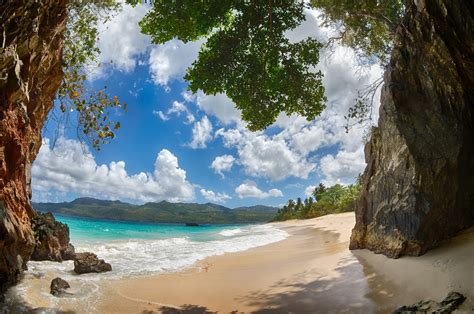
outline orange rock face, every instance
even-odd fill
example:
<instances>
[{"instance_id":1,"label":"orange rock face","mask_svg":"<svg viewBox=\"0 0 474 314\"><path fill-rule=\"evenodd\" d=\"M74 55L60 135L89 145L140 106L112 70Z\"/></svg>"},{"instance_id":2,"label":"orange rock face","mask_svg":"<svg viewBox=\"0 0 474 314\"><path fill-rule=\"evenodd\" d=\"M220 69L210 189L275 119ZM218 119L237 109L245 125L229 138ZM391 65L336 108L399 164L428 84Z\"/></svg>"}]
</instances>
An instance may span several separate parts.
<instances>
[{"instance_id":1,"label":"orange rock face","mask_svg":"<svg viewBox=\"0 0 474 314\"><path fill-rule=\"evenodd\" d=\"M41 131L49 111L52 107L55 94L63 77L61 59L63 44L63 35L66 27L67 17L66 5L69 1L57 0L36 1L27 0L23 1L2 1L0 5L0 83L0 257L0 292L17 280L31 254L34 242L30 220L35 214L30 204L31 190L30 185L31 165L41 145Z\"/></svg>"}]
</instances>

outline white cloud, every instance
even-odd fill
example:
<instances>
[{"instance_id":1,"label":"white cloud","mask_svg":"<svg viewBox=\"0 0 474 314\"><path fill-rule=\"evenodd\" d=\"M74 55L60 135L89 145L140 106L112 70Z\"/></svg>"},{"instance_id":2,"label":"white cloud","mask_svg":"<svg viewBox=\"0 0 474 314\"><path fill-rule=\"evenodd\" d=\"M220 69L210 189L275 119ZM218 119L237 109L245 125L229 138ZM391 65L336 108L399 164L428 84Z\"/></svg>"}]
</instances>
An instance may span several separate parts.
<instances>
[{"instance_id":1,"label":"white cloud","mask_svg":"<svg viewBox=\"0 0 474 314\"><path fill-rule=\"evenodd\" d=\"M162 120L167 122L170 118L170 114L174 114L179 117L183 113L187 114L186 115L186 124L190 124L195 122L195 118L194 116L189 110L184 103L176 101L173 101L172 105L165 113L161 111L157 111L155 110L154 109L153 114L157 116Z\"/></svg>"},{"instance_id":2,"label":"white cloud","mask_svg":"<svg viewBox=\"0 0 474 314\"><path fill-rule=\"evenodd\" d=\"M186 70L198 56L199 49L203 41L201 40L193 42L184 43L176 39L168 42L162 45L155 46L151 49L149 59L149 69L155 84L166 87L171 80L181 80L184 75Z\"/></svg>"},{"instance_id":3,"label":"white cloud","mask_svg":"<svg viewBox=\"0 0 474 314\"><path fill-rule=\"evenodd\" d=\"M231 197L225 193L215 193L214 191L210 190L200 189L200 191L203 197L207 200L211 202L221 203L225 203L227 199L228 200L233 198Z\"/></svg>"},{"instance_id":4,"label":"white cloud","mask_svg":"<svg viewBox=\"0 0 474 314\"><path fill-rule=\"evenodd\" d=\"M241 112L235 107L235 105L225 94L207 95L201 92L198 92L195 98L197 106L207 114L215 116L223 125L228 125L234 123L242 124L241 116Z\"/></svg>"},{"instance_id":5,"label":"white cloud","mask_svg":"<svg viewBox=\"0 0 474 314\"><path fill-rule=\"evenodd\" d=\"M195 123L192 132L192 139L190 143L189 144L190 147L195 149L202 148L206 148L209 141L212 140L212 125L207 116L205 116L201 119L202 120Z\"/></svg>"},{"instance_id":6,"label":"white cloud","mask_svg":"<svg viewBox=\"0 0 474 314\"><path fill-rule=\"evenodd\" d=\"M164 121L168 121L170 118L170 117L166 115L166 114L161 111L155 111L154 109L153 114L157 116L162 120Z\"/></svg>"},{"instance_id":7,"label":"white cloud","mask_svg":"<svg viewBox=\"0 0 474 314\"><path fill-rule=\"evenodd\" d=\"M308 178L308 175L314 170L315 165L311 163L302 155L291 149L288 142L283 138L268 136L262 133L255 133L244 130L233 129L227 130L221 129L216 132L216 136L222 136L225 146L230 147L236 147L238 152L239 162L244 168L246 174L256 177L264 177L274 181L282 180L292 176L302 178Z\"/></svg>"},{"instance_id":8,"label":"white cloud","mask_svg":"<svg viewBox=\"0 0 474 314\"><path fill-rule=\"evenodd\" d=\"M265 192L259 189L254 181L247 181L238 186L235 190L239 198L243 199L244 198L254 198L263 199L271 197L281 197L284 195L283 194L280 190L276 189L271 189L267 192Z\"/></svg>"},{"instance_id":9,"label":"white cloud","mask_svg":"<svg viewBox=\"0 0 474 314\"><path fill-rule=\"evenodd\" d=\"M365 167L364 152L362 145L359 149L353 152L348 152L344 150L339 151L335 156L331 155L327 155L321 158L320 165L321 170L325 177L322 183L329 185L333 185L337 183L342 184L349 184L355 181L356 177L361 173L362 173Z\"/></svg>"},{"instance_id":10,"label":"white cloud","mask_svg":"<svg viewBox=\"0 0 474 314\"><path fill-rule=\"evenodd\" d=\"M99 56L99 61L104 65L96 69L92 69L92 79L104 76L108 67L127 72L131 71L137 66L137 56L145 52L151 43L149 36L142 34L138 23L148 11L149 7L145 5L140 5L133 7L127 4L123 4L122 10L109 21L98 25L98 29L99 37L97 45L101 52Z\"/></svg>"},{"instance_id":11,"label":"white cloud","mask_svg":"<svg viewBox=\"0 0 474 314\"><path fill-rule=\"evenodd\" d=\"M306 187L304 192L307 197L313 196L312 195L312 194L314 190L316 187L315 185L311 185Z\"/></svg>"},{"instance_id":12,"label":"white cloud","mask_svg":"<svg viewBox=\"0 0 474 314\"><path fill-rule=\"evenodd\" d=\"M217 173L224 177L224 176L223 172L230 171L234 163L235 159L232 155L223 155L215 158L210 167Z\"/></svg>"},{"instance_id":13,"label":"white cloud","mask_svg":"<svg viewBox=\"0 0 474 314\"><path fill-rule=\"evenodd\" d=\"M163 149L158 154L154 166L153 174L142 172L133 175L127 174L125 161L112 162L108 165L104 164L98 165L89 150L77 141L63 138L59 138L54 148L50 147L50 141L46 138L33 165L32 174L32 184L35 198L41 199L53 191L60 193L66 193L70 192L85 196L92 196L111 199L125 199L137 201L158 201L162 200L177 201L185 201L194 199L194 187L186 178L186 172L179 167L178 160L169 150Z\"/></svg>"}]
</instances>

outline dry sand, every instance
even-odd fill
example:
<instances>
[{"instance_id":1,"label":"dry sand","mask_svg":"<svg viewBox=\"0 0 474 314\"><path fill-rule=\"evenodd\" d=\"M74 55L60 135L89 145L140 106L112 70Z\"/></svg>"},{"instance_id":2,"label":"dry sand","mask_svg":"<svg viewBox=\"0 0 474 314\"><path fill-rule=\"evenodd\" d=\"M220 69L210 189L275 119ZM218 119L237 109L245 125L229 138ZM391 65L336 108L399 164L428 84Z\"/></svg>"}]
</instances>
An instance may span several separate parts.
<instances>
[{"instance_id":1,"label":"dry sand","mask_svg":"<svg viewBox=\"0 0 474 314\"><path fill-rule=\"evenodd\" d=\"M450 290L458 290L469 297L459 312L470 312L474 307L474 229L468 230L449 242L421 257L407 257L395 260L364 250L348 251L348 243L354 222L354 213L336 214L309 220L282 222L275 225L286 230L292 236L280 242L242 252L208 258L200 262L196 268L179 273L109 282L101 286L102 296L97 308L99 313L201 313L217 311L223 313L235 312L332 313L388 313L399 306L414 303L421 299L442 300Z\"/></svg>"}]
</instances>

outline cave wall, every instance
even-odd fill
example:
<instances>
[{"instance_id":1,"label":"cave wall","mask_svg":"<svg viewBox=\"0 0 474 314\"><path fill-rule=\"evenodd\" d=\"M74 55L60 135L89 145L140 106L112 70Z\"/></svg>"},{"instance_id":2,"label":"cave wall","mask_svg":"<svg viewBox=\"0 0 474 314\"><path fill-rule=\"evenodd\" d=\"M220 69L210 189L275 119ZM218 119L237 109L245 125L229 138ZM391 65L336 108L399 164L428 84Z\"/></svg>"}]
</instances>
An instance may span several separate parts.
<instances>
[{"instance_id":1,"label":"cave wall","mask_svg":"<svg viewBox=\"0 0 474 314\"><path fill-rule=\"evenodd\" d=\"M390 64L385 74L381 100L379 123L365 149L367 167L363 175L362 195L356 210L356 225L353 230L350 245L351 249L367 248L394 258L403 255L421 255L441 241L474 224L474 9L474 1L456 0L415 0L409 7L406 15L398 29Z\"/></svg>"},{"instance_id":2,"label":"cave wall","mask_svg":"<svg viewBox=\"0 0 474 314\"><path fill-rule=\"evenodd\" d=\"M41 1L26 0L22 1L0 1L0 209L0 292L17 280L31 254L34 242L30 221L35 214L30 203L31 191L30 187L31 165L41 145L41 131L49 111L53 105L53 99L63 77L61 58L64 34L67 18L66 5L68 1L58 0L45 0Z\"/></svg>"}]
</instances>

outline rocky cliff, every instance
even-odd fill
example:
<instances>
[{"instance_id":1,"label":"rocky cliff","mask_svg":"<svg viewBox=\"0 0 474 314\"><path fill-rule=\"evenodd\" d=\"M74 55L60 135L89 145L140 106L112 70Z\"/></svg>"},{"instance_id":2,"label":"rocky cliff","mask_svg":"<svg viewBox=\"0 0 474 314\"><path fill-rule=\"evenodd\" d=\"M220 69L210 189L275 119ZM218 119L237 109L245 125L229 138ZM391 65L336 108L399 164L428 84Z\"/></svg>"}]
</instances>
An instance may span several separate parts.
<instances>
[{"instance_id":1,"label":"rocky cliff","mask_svg":"<svg viewBox=\"0 0 474 314\"><path fill-rule=\"evenodd\" d=\"M48 112L52 107L55 94L62 79L61 55L63 44L63 34L66 26L67 14L66 7L67 1L59 0L45 0L41 1L26 0L22 1L0 1L0 151L0 292L16 280L23 269L32 252L34 241L30 221L35 214L30 203L30 179L31 165L41 145L41 131Z\"/></svg>"},{"instance_id":2,"label":"rocky cliff","mask_svg":"<svg viewBox=\"0 0 474 314\"><path fill-rule=\"evenodd\" d=\"M366 160L368 165L363 176L362 196L356 212L356 225L353 231L350 245L351 249L367 248L391 257L398 257L402 255L421 255L444 239L451 236L460 230L474 225L474 2L461 0L415 0L398 30L391 62L385 74L385 82L382 93L379 124L366 148Z\"/></svg>"}]
</instances>

